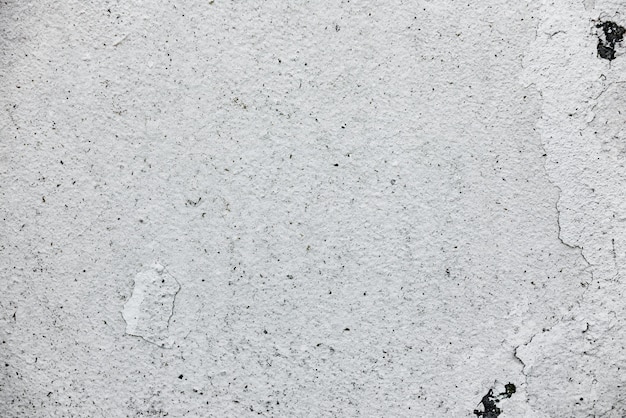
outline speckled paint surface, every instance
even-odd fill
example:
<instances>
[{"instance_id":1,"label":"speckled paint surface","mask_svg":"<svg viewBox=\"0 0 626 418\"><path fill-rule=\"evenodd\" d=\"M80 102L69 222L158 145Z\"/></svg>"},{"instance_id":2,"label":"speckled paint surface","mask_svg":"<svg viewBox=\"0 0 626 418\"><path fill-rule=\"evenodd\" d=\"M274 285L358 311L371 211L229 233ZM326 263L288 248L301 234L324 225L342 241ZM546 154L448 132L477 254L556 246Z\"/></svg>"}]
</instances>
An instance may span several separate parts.
<instances>
[{"instance_id":1,"label":"speckled paint surface","mask_svg":"<svg viewBox=\"0 0 626 418\"><path fill-rule=\"evenodd\" d=\"M493 0L475 2L417 1L79 1L0 1L0 358L0 417L37 417L621 417L626 415L625 283L626 243L626 62L621 41L602 28L626 26L626 6L619 1L567 0L518 2Z\"/></svg>"}]
</instances>

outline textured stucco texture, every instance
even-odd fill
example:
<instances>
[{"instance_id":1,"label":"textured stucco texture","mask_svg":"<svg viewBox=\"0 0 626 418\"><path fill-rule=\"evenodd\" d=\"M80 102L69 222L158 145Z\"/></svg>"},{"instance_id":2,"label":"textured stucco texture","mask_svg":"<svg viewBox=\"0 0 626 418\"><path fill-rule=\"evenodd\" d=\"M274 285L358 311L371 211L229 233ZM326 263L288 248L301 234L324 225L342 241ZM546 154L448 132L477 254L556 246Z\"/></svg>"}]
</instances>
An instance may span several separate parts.
<instances>
[{"instance_id":1,"label":"textured stucco texture","mask_svg":"<svg viewBox=\"0 0 626 418\"><path fill-rule=\"evenodd\" d=\"M626 101L626 58L618 32L602 33L603 29L626 27L626 3L606 0L502 1L308 1L248 0L143 1L11 0L0 3L0 417L18 417L626 417Z\"/></svg>"}]
</instances>

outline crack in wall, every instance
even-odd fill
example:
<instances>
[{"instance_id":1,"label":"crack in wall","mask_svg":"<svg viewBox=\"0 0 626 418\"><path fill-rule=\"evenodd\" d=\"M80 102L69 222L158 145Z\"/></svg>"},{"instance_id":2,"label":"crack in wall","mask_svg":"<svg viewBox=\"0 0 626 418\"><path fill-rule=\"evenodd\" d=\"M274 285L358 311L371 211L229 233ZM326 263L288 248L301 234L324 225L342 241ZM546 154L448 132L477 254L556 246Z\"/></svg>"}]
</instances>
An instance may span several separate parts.
<instances>
[{"instance_id":1,"label":"crack in wall","mask_svg":"<svg viewBox=\"0 0 626 418\"><path fill-rule=\"evenodd\" d=\"M559 208L563 192L562 188L554 181L552 180L547 167L547 162L548 154L540 131L539 138L544 160L543 167L546 179L557 191L557 198L555 202L554 207L556 214L557 237L561 244L567 247L578 251L582 260L585 262L586 266L585 271L589 274L590 282L581 282L583 290L576 303L580 304L588 290L590 285L595 280L594 276L593 265L585 255L583 246L576 244L572 244L563 239L561 220L561 209ZM563 316L551 326L553 326L563 321L565 317ZM526 345L528 345L536 334L534 334Z\"/></svg>"},{"instance_id":2,"label":"crack in wall","mask_svg":"<svg viewBox=\"0 0 626 418\"><path fill-rule=\"evenodd\" d=\"M527 342L519 345L515 346L513 352L513 356L518 363L522 365L521 373L524 378L524 391L527 404L529 400L528 397L528 393L527 389L528 385L528 375L526 371L527 366L523 359L518 355L518 351L521 347L525 347L529 345L538 333L534 333Z\"/></svg>"},{"instance_id":3,"label":"crack in wall","mask_svg":"<svg viewBox=\"0 0 626 418\"><path fill-rule=\"evenodd\" d=\"M539 148L542 152L543 163L542 165L544 178L555 189L556 197L553 202L556 225L556 233L558 240L565 248L576 250L584 264L580 266L580 284L584 289L572 290L571 299L572 306L566 312L556 316L550 325L537 329L526 341L513 347L513 359L522 366L520 372L523 377L523 386L526 405L531 409L544 410L542 404L534 400L531 407L531 394L536 394L536 390L530 390L530 385L534 374L532 368L536 361L536 337L541 336L541 342L546 337L541 334L552 331L553 328L572 320L572 311L576 306L580 307L594 279L594 265L585 250L584 245L566 238L563 222L563 190L554 175L558 175L558 170L551 173L551 169L556 168L550 165L554 162L559 163L558 158L551 159L547 148L555 146L552 142L545 143L552 139L554 124L560 121L552 121L551 106L553 99L550 88L550 73L541 73L547 65L548 71L556 64L551 62L552 58L543 56L540 52L551 46L564 42L562 37L554 37L559 33L570 32L569 26L558 23L545 24L546 18L538 19L537 28L546 36L537 36L533 45L525 55L529 56L525 59L523 83L526 87L534 87L540 99L540 112L536 120L535 126L538 136ZM550 15L546 10L542 10L541 14ZM559 330L554 334L558 339ZM558 169L562 169L561 165L557 165Z\"/></svg>"},{"instance_id":4,"label":"crack in wall","mask_svg":"<svg viewBox=\"0 0 626 418\"><path fill-rule=\"evenodd\" d=\"M574 9L569 2L542 2L537 13L541 36L525 51L523 82L527 86L536 86L542 108L536 126L544 159L543 168L546 180L555 188L556 235L570 262L565 277L568 286L561 297L555 295L554 302L561 311L548 320L554 322L549 328L535 332L524 342L512 348L514 360L520 364L529 407L552 416L612 416L623 397L619 389L622 378L619 368L619 350L623 327L618 328L620 308L619 295L623 289L617 280L624 258L622 246L624 207L619 197L626 177L623 170L626 153L623 125L625 119L620 105L626 89L610 87L624 74L610 68L621 66L618 47L624 32L609 21L594 19L601 10L607 10L608 3L600 3L597 13L592 10L596 2L584 0L584 8ZM567 30L568 37L550 35ZM600 44L597 37L600 29L605 32ZM564 402L553 402L556 395ZM580 283L582 289L570 286ZM530 335L532 328L524 330Z\"/></svg>"},{"instance_id":5,"label":"crack in wall","mask_svg":"<svg viewBox=\"0 0 626 418\"><path fill-rule=\"evenodd\" d=\"M563 239L561 221L561 211L559 207L561 201L561 197L563 193L562 188L551 179L547 167L547 160L548 154L542 138L542 133L539 134L540 144L544 159L543 166L546 180L558 191L556 200L554 206L556 214L557 234L558 240L565 246L572 249L576 249L579 251L580 255L589 268L593 267L587 258L584 253L584 249L582 246L575 244L571 244ZM590 271L591 277L593 281L593 271Z\"/></svg>"}]
</instances>

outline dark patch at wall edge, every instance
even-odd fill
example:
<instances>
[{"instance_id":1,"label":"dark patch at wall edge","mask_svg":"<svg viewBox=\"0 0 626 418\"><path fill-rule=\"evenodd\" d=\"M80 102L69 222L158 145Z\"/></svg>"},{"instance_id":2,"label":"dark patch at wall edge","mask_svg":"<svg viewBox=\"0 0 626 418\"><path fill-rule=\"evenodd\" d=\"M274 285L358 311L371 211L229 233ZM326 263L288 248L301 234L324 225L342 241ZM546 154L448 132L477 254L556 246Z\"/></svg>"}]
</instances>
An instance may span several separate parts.
<instances>
[{"instance_id":1,"label":"dark patch at wall edge","mask_svg":"<svg viewBox=\"0 0 626 418\"><path fill-rule=\"evenodd\" d=\"M623 27L611 21L598 21L595 28L602 29L602 33L598 37L597 52L599 57L611 61L616 58L615 51L615 45L623 41L624 34L626 33L626 28Z\"/></svg>"},{"instance_id":2,"label":"dark patch at wall edge","mask_svg":"<svg viewBox=\"0 0 626 418\"><path fill-rule=\"evenodd\" d=\"M493 389L490 389L485 396L484 395L480 402L483 410L476 409L472 412L478 417L487 418L495 418L499 417L502 411L497 405L501 399L510 398L516 391L516 386L512 383L507 383L504 388L504 392L494 396Z\"/></svg>"}]
</instances>

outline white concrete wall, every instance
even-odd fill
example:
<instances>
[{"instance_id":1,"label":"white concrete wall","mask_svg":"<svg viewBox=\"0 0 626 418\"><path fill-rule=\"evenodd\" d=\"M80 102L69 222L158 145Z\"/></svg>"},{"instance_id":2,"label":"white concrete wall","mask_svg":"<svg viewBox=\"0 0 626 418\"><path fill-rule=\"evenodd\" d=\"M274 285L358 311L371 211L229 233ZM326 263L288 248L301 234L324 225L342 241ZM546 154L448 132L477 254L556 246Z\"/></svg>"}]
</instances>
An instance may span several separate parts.
<instances>
[{"instance_id":1,"label":"white concrete wall","mask_svg":"<svg viewBox=\"0 0 626 418\"><path fill-rule=\"evenodd\" d=\"M597 55L599 20L626 25L625 5L617 0L479 1L139 1L12 0L0 2L0 210L0 340L0 417L234 417L257 416L470 417L485 412L479 402L491 390L503 417L622 417L626 412L625 286L626 250L626 58L619 48L612 62Z\"/></svg>"}]
</instances>

